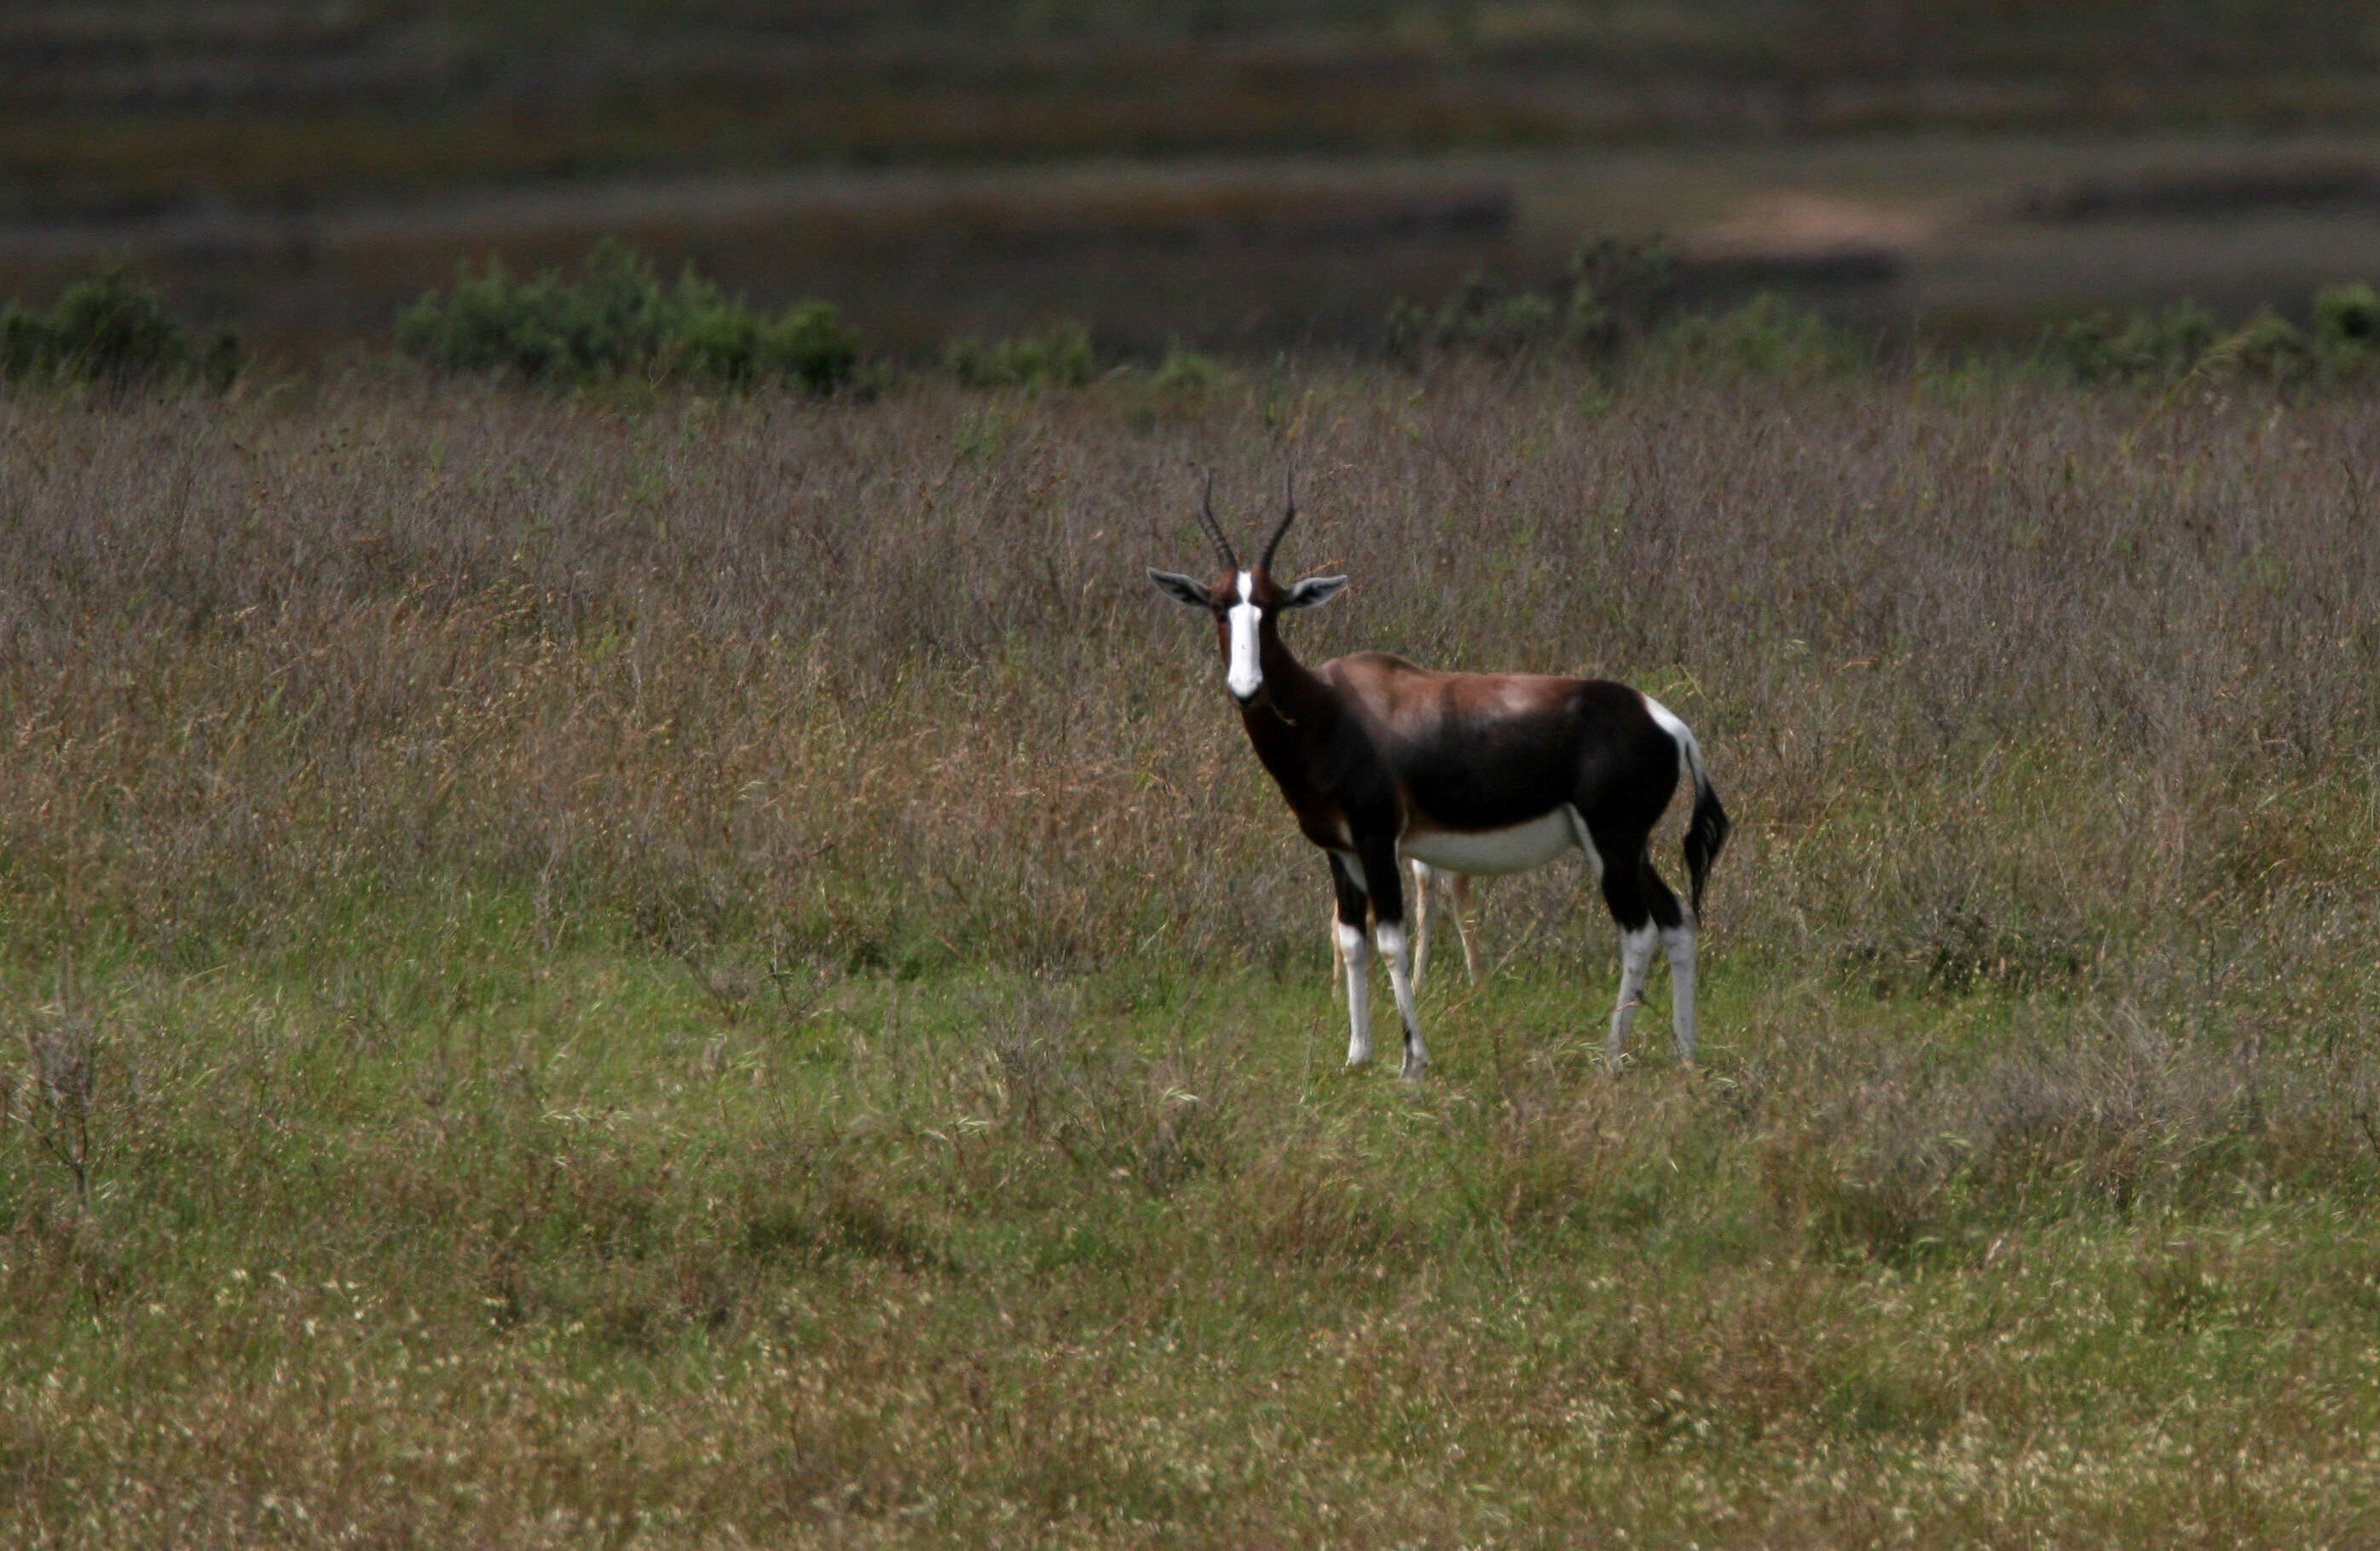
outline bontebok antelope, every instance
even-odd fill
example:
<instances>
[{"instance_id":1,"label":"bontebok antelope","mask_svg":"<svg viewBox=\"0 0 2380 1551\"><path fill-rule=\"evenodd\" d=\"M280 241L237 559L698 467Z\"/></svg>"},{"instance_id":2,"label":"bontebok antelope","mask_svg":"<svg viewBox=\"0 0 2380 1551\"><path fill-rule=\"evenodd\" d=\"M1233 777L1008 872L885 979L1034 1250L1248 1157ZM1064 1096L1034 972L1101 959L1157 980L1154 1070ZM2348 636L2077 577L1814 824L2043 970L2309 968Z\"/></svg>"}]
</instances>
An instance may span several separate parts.
<instances>
[{"instance_id":1,"label":"bontebok antelope","mask_svg":"<svg viewBox=\"0 0 2380 1551\"><path fill-rule=\"evenodd\" d=\"M1360 652L1305 668L1278 635L1281 614L1326 603L1348 584L1344 576L1313 576L1283 588L1269 572L1275 551L1296 515L1293 494L1255 565L1243 565L1212 513L1210 476L1198 514L1224 570L1212 585L1151 568L1148 576L1168 597L1214 614L1228 688L1257 753L1289 804L1304 834L1327 853L1337 901L1336 933L1347 964L1351 1067L1370 1058L1366 920L1373 920L1403 1029L1403 1074L1417 1077L1427 1062L1408 974L1402 856L1463 874L1513 873L1537 866L1575 847L1584 853L1621 934L1621 975L1606 1052L1616 1068L1658 942L1671 967L1674 1041L1682 1062L1694 1059L1695 922L1706 878L1730 829L1694 735L1678 717L1640 692L1615 683L1548 675L1441 673L1381 652ZM1682 843L1692 906L1682 906L1652 865L1646 842L1683 774L1694 794Z\"/></svg>"}]
</instances>

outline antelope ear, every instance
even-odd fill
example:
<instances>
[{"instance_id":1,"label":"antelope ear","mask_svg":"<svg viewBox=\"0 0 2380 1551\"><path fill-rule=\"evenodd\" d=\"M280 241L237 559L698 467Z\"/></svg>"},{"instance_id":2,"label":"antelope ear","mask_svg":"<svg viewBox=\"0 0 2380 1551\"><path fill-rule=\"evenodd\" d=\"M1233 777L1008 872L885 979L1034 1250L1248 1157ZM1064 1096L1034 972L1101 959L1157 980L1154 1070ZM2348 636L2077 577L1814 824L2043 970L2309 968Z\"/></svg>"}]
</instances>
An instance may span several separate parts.
<instances>
[{"instance_id":1,"label":"antelope ear","mask_svg":"<svg viewBox=\"0 0 2380 1551\"><path fill-rule=\"evenodd\" d=\"M1211 609L1213 605L1207 588L1188 576L1160 571L1151 567L1147 570L1148 576L1159 589L1181 603L1202 609Z\"/></svg>"},{"instance_id":2,"label":"antelope ear","mask_svg":"<svg viewBox=\"0 0 2380 1551\"><path fill-rule=\"evenodd\" d=\"M1349 578L1344 576L1318 576L1301 580L1292 587L1277 606L1281 611L1309 608L1320 605L1334 597L1348 585Z\"/></svg>"}]
</instances>

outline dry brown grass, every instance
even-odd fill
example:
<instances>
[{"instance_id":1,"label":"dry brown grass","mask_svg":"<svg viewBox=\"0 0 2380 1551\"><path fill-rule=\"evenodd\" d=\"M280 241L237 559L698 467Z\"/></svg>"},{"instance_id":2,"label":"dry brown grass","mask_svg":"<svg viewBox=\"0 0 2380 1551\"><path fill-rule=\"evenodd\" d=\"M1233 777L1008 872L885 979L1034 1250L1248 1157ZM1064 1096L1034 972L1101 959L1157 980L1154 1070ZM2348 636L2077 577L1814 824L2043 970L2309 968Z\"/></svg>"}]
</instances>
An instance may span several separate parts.
<instances>
[{"instance_id":1,"label":"dry brown grass","mask_svg":"<svg viewBox=\"0 0 2380 1551\"><path fill-rule=\"evenodd\" d=\"M1749 1545L2366 1539L2380 1079L2368 1052L2375 682L2368 404L2110 396L1954 372L1812 382L1586 380L1455 370L1426 380L1318 371L1165 396L1131 379L1037 399L924 389L870 404L621 396L609 404L367 377L163 402L0 401L0 970L10 1035L0 1156L0 1525L28 1544L1574 1544L1582 1536ZM1213 462L1244 524L1289 460L1306 512L1287 557L1357 586L1294 632L1309 654L1379 645L1447 665L1602 672L1654 689L1695 724L1740 826L1711 900L1706 1080L1596 1072L1611 930L1567 876L1487 889L1488 984L1425 1004L1441 1066L1423 1092L1331 1073L1320 863L1293 836L1216 692L1208 634L1148 591L1139 566L1196 563L1192 465Z\"/></svg>"},{"instance_id":2,"label":"dry brown grass","mask_svg":"<svg viewBox=\"0 0 2380 1551\"><path fill-rule=\"evenodd\" d=\"M1042 963L1094 962L1157 934L1268 958L1311 937L1305 901L1254 882L1297 865L1207 680L1203 638L1152 603L1135 566L1196 557L1184 506L1194 461L1234 472L1241 511L1293 459L1310 515L1293 552L1358 577L1357 591L1299 635L1309 654L1381 645L1445 665L1609 673L1670 696L1725 754L1726 786L1754 816L1721 911L1732 952L1871 974L1883 989L2101 987L2158 1000L2200 969L2193 934L2248 931L2260 954L2314 953L2369 876L2358 755L2380 718L2362 594L2373 564L2361 404L2154 403L1928 376L1906 385L1643 385L1609 408L1567 380L1447 379L1422 394L1325 374L1139 414L1135 387L1036 402L923 392L869 406L682 401L616 413L461 388L268 389L231 405L6 405L6 670L15 718L6 818L27 963L104 927L140 947L273 939L303 907L452 873L647 922L664 897L688 930L715 908L810 952L996 946ZM1524 882L1498 891L1498 914L1540 915L1567 890Z\"/></svg>"}]
</instances>

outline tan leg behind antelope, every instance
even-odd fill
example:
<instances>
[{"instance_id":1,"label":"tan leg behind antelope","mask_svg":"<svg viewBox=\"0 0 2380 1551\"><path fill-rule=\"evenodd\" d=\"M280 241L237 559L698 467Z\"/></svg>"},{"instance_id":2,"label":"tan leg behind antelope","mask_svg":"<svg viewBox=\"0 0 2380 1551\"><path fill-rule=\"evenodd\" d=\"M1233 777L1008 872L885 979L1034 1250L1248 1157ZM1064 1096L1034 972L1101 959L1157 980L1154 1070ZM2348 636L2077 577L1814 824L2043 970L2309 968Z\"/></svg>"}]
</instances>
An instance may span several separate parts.
<instances>
[{"instance_id":1,"label":"tan leg behind antelope","mask_svg":"<svg viewBox=\"0 0 2380 1551\"><path fill-rule=\"evenodd\" d=\"M1408 863L1413 880L1410 911L1413 927L1412 959L1410 982L1412 990L1417 994L1421 987L1427 961L1430 932L1432 868L1417 859Z\"/></svg>"},{"instance_id":2,"label":"tan leg behind antelope","mask_svg":"<svg viewBox=\"0 0 2380 1551\"><path fill-rule=\"evenodd\" d=\"M1476 986L1480 977L1478 956L1468 925L1472 879L1468 874L1456 873L1451 876L1452 915L1464 959L1467 983ZM1416 981L1420 972L1416 966Z\"/></svg>"}]
</instances>

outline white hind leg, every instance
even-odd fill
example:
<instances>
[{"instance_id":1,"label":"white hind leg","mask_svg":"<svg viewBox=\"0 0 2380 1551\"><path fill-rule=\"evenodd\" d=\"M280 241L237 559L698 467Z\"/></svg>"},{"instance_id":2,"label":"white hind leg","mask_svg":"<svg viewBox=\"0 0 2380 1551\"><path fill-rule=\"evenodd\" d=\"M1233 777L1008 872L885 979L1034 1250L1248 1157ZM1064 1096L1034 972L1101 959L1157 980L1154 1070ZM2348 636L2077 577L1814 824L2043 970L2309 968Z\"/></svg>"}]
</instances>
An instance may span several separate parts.
<instances>
[{"instance_id":1,"label":"white hind leg","mask_svg":"<svg viewBox=\"0 0 2380 1551\"><path fill-rule=\"evenodd\" d=\"M1616 1072L1646 980L1658 934L1650 923L1621 933L1622 965L1617 1001L1607 1041L1607 1061Z\"/></svg>"},{"instance_id":2,"label":"white hind leg","mask_svg":"<svg viewBox=\"0 0 2380 1551\"><path fill-rule=\"evenodd\" d=\"M1696 1005L1696 930L1691 915L1680 926L1660 930L1659 937L1670 965L1672 986L1673 1034L1679 1059L1686 1067L1694 1064L1697 1036Z\"/></svg>"},{"instance_id":3,"label":"white hind leg","mask_svg":"<svg viewBox=\"0 0 2380 1551\"><path fill-rule=\"evenodd\" d=\"M1412 984L1407 966L1406 939L1401 924L1383 922L1376 928L1380 951L1389 966L1391 984L1403 1033L1404 1048L1401 1074L1408 1078L1420 1078L1428 1060L1418 1025Z\"/></svg>"}]
</instances>

